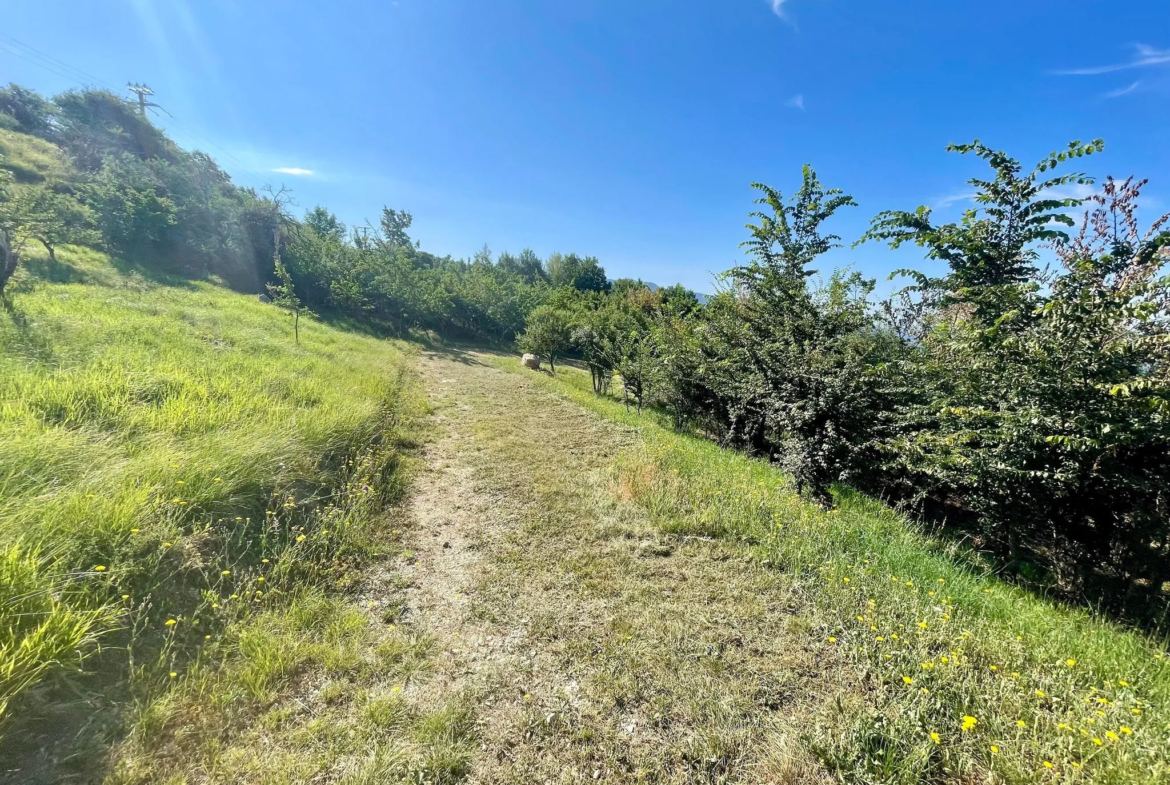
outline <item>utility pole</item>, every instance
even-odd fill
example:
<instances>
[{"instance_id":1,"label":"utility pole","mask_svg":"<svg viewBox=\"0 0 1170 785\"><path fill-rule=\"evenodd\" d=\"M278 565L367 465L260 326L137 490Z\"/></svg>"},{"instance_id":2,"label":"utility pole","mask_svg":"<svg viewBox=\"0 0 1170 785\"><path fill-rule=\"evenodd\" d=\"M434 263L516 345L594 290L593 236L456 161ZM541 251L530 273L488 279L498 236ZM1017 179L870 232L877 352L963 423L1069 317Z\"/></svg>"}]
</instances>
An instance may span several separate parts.
<instances>
[{"instance_id":1,"label":"utility pole","mask_svg":"<svg viewBox=\"0 0 1170 785\"><path fill-rule=\"evenodd\" d=\"M148 86L144 84L128 83L128 89L137 95L140 112L141 116L145 118L147 108L161 108L158 104L148 101L146 97L154 95L154 91Z\"/></svg>"}]
</instances>

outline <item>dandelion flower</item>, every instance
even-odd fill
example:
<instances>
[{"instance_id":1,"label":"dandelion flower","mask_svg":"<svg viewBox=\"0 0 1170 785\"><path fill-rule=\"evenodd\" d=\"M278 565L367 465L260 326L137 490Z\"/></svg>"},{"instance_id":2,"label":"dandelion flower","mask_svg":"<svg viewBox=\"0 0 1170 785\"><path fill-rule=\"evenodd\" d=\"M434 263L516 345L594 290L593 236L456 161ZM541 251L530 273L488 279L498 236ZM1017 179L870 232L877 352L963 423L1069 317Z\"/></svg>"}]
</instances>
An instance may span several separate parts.
<instances>
[{"instance_id":1,"label":"dandelion flower","mask_svg":"<svg viewBox=\"0 0 1170 785\"><path fill-rule=\"evenodd\" d=\"M262 576L258 576L256 580L259 583L263 583L266 579Z\"/></svg>"},{"instance_id":2,"label":"dandelion flower","mask_svg":"<svg viewBox=\"0 0 1170 785\"><path fill-rule=\"evenodd\" d=\"M936 744L940 744L941 740L940 735L936 732L931 732L930 737Z\"/></svg>"},{"instance_id":3,"label":"dandelion flower","mask_svg":"<svg viewBox=\"0 0 1170 785\"><path fill-rule=\"evenodd\" d=\"M1133 730L1126 726L1122 726L1120 729L1121 732L1127 735L1133 735Z\"/></svg>"},{"instance_id":4,"label":"dandelion flower","mask_svg":"<svg viewBox=\"0 0 1170 785\"><path fill-rule=\"evenodd\" d=\"M1120 686L1124 687L1128 687L1129 686L1128 682L1124 680L1121 680L1118 682Z\"/></svg>"},{"instance_id":5,"label":"dandelion flower","mask_svg":"<svg viewBox=\"0 0 1170 785\"><path fill-rule=\"evenodd\" d=\"M211 635L207 634L209 635L205 635L205 640L209 640L211 639Z\"/></svg>"},{"instance_id":6,"label":"dandelion flower","mask_svg":"<svg viewBox=\"0 0 1170 785\"><path fill-rule=\"evenodd\" d=\"M829 637L828 640L828 642L832 643L836 643L836 640L838 640L834 637Z\"/></svg>"},{"instance_id":7,"label":"dandelion flower","mask_svg":"<svg viewBox=\"0 0 1170 785\"><path fill-rule=\"evenodd\" d=\"M230 574L230 570L223 570L221 573L222 576L229 576Z\"/></svg>"},{"instance_id":8,"label":"dandelion flower","mask_svg":"<svg viewBox=\"0 0 1170 785\"><path fill-rule=\"evenodd\" d=\"M269 559L265 558L261 560L262 563L267 564L269 563Z\"/></svg>"},{"instance_id":9,"label":"dandelion flower","mask_svg":"<svg viewBox=\"0 0 1170 785\"><path fill-rule=\"evenodd\" d=\"M998 666L994 665L990 665L990 670L994 672L997 671L998 671Z\"/></svg>"},{"instance_id":10,"label":"dandelion flower","mask_svg":"<svg viewBox=\"0 0 1170 785\"><path fill-rule=\"evenodd\" d=\"M1036 695L1039 697L1044 697L1045 695L1044 691L1039 689L1036 690Z\"/></svg>"},{"instance_id":11,"label":"dandelion flower","mask_svg":"<svg viewBox=\"0 0 1170 785\"><path fill-rule=\"evenodd\" d=\"M169 673L169 677L173 679L177 678L178 673L173 671Z\"/></svg>"},{"instance_id":12,"label":"dandelion flower","mask_svg":"<svg viewBox=\"0 0 1170 785\"><path fill-rule=\"evenodd\" d=\"M1108 731L1106 734L1106 738L1113 740L1118 740L1119 738L1118 734L1113 731Z\"/></svg>"},{"instance_id":13,"label":"dandelion flower","mask_svg":"<svg viewBox=\"0 0 1170 785\"><path fill-rule=\"evenodd\" d=\"M918 626L923 629L927 629L928 626L926 622L920 622L919 621Z\"/></svg>"},{"instance_id":14,"label":"dandelion flower","mask_svg":"<svg viewBox=\"0 0 1170 785\"><path fill-rule=\"evenodd\" d=\"M130 533L139 533L140 529L136 528L132 528L130 531L132 532Z\"/></svg>"},{"instance_id":15,"label":"dandelion flower","mask_svg":"<svg viewBox=\"0 0 1170 785\"><path fill-rule=\"evenodd\" d=\"M93 568L97 572L102 572L106 570L107 569L105 565L98 565Z\"/></svg>"},{"instance_id":16,"label":"dandelion flower","mask_svg":"<svg viewBox=\"0 0 1170 785\"><path fill-rule=\"evenodd\" d=\"M305 535L301 534L303 535L299 535L296 539L296 542L301 542L305 540Z\"/></svg>"},{"instance_id":17,"label":"dandelion flower","mask_svg":"<svg viewBox=\"0 0 1170 785\"><path fill-rule=\"evenodd\" d=\"M167 548L171 547L173 543L169 542L163 542L161 547Z\"/></svg>"},{"instance_id":18,"label":"dandelion flower","mask_svg":"<svg viewBox=\"0 0 1170 785\"><path fill-rule=\"evenodd\" d=\"M1077 662L1075 659L1068 659L1065 664L1069 667L1075 667L1075 666Z\"/></svg>"},{"instance_id":19,"label":"dandelion flower","mask_svg":"<svg viewBox=\"0 0 1170 785\"><path fill-rule=\"evenodd\" d=\"M1044 767L1048 769L1052 769L1054 764L1049 761L1043 761L1043 763Z\"/></svg>"},{"instance_id":20,"label":"dandelion flower","mask_svg":"<svg viewBox=\"0 0 1170 785\"><path fill-rule=\"evenodd\" d=\"M994 745L990 745L990 751L994 754L998 754L999 750L998 746Z\"/></svg>"},{"instance_id":21,"label":"dandelion flower","mask_svg":"<svg viewBox=\"0 0 1170 785\"><path fill-rule=\"evenodd\" d=\"M173 619L169 619L165 622L165 626L172 627L177 624L176 620L172 618Z\"/></svg>"},{"instance_id":22,"label":"dandelion flower","mask_svg":"<svg viewBox=\"0 0 1170 785\"><path fill-rule=\"evenodd\" d=\"M913 683L913 679L911 677L907 676L903 676L902 679L903 682L908 685Z\"/></svg>"},{"instance_id":23,"label":"dandelion flower","mask_svg":"<svg viewBox=\"0 0 1170 785\"><path fill-rule=\"evenodd\" d=\"M1026 727L1026 722L1023 720L1017 720L1016 725L1021 728Z\"/></svg>"},{"instance_id":24,"label":"dandelion flower","mask_svg":"<svg viewBox=\"0 0 1170 785\"><path fill-rule=\"evenodd\" d=\"M130 599L128 594L123 594L122 596L121 594L121 599L126 600Z\"/></svg>"},{"instance_id":25,"label":"dandelion flower","mask_svg":"<svg viewBox=\"0 0 1170 785\"><path fill-rule=\"evenodd\" d=\"M977 725L978 721L974 716L967 715L962 718L962 730L967 731L973 729Z\"/></svg>"},{"instance_id":26,"label":"dandelion flower","mask_svg":"<svg viewBox=\"0 0 1170 785\"><path fill-rule=\"evenodd\" d=\"M1102 746L1104 742L1099 738L1095 737L1091 740L1095 745Z\"/></svg>"}]
</instances>

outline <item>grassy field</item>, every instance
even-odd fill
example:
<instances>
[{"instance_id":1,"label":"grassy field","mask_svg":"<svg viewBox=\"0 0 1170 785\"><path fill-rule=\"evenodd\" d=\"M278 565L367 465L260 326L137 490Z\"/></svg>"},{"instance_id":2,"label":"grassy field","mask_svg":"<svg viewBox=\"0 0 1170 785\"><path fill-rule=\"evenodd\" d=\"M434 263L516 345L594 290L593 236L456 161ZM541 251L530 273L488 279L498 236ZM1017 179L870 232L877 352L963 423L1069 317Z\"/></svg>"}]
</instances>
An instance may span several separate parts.
<instances>
[{"instance_id":1,"label":"grassy field","mask_svg":"<svg viewBox=\"0 0 1170 785\"><path fill-rule=\"evenodd\" d=\"M846 782L1164 783L1170 780L1170 674L1166 643L1107 623L1082 610L1065 608L996 580L961 546L927 535L880 504L841 489L834 510L822 511L799 500L785 477L772 466L674 431L652 412L639 417L614 400L593 395L587 373L565 368L553 379L529 374L537 383L641 434L637 448L623 453L614 469L620 495L644 509L664 535L736 543L748 548L758 563L783 575L800 591L802 626L824 665L805 689L837 684L833 707L803 726L801 742L835 779ZM516 360L501 357L499 367L518 371Z\"/></svg>"},{"instance_id":2,"label":"grassy field","mask_svg":"<svg viewBox=\"0 0 1170 785\"><path fill-rule=\"evenodd\" d=\"M300 347L293 344L291 319L276 309L208 283L155 282L118 271L96 252L63 248L58 265L34 257L0 320L0 594L0 701L3 768L18 781L55 780L76 769L92 780L108 743L129 733L141 742L185 693L202 690L204 715L217 706L234 712L264 698L303 663L324 656L318 641L355 635L354 622L328 595L361 579L360 567L388 545L382 511L404 489L403 450L423 402L413 383L408 347L315 323L302 325Z\"/></svg>"}]
</instances>

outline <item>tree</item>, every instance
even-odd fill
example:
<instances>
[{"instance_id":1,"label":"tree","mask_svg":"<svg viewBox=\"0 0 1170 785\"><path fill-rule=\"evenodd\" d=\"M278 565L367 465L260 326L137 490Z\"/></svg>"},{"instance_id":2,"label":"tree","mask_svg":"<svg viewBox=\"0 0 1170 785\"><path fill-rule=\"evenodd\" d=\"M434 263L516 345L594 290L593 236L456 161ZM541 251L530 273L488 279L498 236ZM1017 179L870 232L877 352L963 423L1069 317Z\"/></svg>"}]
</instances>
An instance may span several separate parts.
<instances>
[{"instance_id":1,"label":"tree","mask_svg":"<svg viewBox=\"0 0 1170 785\"><path fill-rule=\"evenodd\" d=\"M382 235L382 241L391 248L410 247L414 245L406 230L412 225L413 219L412 215L405 211L398 211L384 206L380 224Z\"/></svg>"},{"instance_id":2,"label":"tree","mask_svg":"<svg viewBox=\"0 0 1170 785\"><path fill-rule=\"evenodd\" d=\"M87 244L97 242L101 236L94 230L94 214L70 194L58 193L45 186L39 186L28 190L26 198L25 218L23 230L32 238L40 242L47 250L51 259L56 261L55 248L62 244Z\"/></svg>"},{"instance_id":3,"label":"tree","mask_svg":"<svg viewBox=\"0 0 1170 785\"><path fill-rule=\"evenodd\" d=\"M294 335L295 343L299 345L299 319L302 314L315 315L304 307L296 292L292 278L282 261L278 253L274 260L274 273L277 279L277 283L267 285L274 305L290 312L294 318Z\"/></svg>"},{"instance_id":4,"label":"tree","mask_svg":"<svg viewBox=\"0 0 1170 785\"><path fill-rule=\"evenodd\" d=\"M529 315L524 333L520 336L519 341L522 350L535 354L546 359L555 374L555 362L571 345L571 321L567 312L551 306L542 306L537 308Z\"/></svg>"},{"instance_id":5,"label":"tree","mask_svg":"<svg viewBox=\"0 0 1170 785\"><path fill-rule=\"evenodd\" d=\"M497 262L500 267L509 272L519 276L528 284L532 285L541 282L547 282L548 276L540 259L532 249L525 247L517 257L506 252L502 253Z\"/></svg>"},{"instance_id":6,"label":"tree","mask_svg":"<svg viewBox=\"0 0 1170 785\"><path fill-rule=\"evenodd\" d=\"M0 89L0 113L7 115L15 121L15 130L51 141L56 141L55 119L57 112L56 107L37 93L11 82L7 88Z\"/></svg>"},{"instance_id":7,"label":"tree","mask_svg":"<svg viewBox=\"0 0 1170 785\"><path fill-rule=\"evenodd\" d=\"M839 244L838 236L823 233L822 225L840 209L856 203L838 189L825 189L810 166L804 166L802 186L789 201L778 191L762 184L753 185L763 194L755 203L768 208L751 213L758 223L747 225L752 237L743 244L751 261L732 270L728 276L737 295L712 324L710 334L723 358L712 382L731 403L730 414L750 442L767 449L795 478L799 489L823 503L828 501L830 485L847 477L860 464L859 457L876 419L866 342L857 339L870 323L866 298L873 284L857 275L834 275L825 289L814 290L807 281L816 271L810 267L820 256Z\"/></svg>"},{"instance_id":8,"label":"tree","mask_svg":"<svg viewBox=\"0 0 1170 785\"><path fill-rule=\"evenodd\" d=\"M1067 149L1049 154L1025 177L1018 161L977 141L970 144L952 145L946 149L963 154L973 153L987 162L994 172L993 180L972 179L977 207L967 211L959 224L933 225L930 207L920 206L915 212L889 211L876 215L868 232L858 243L873 240L888 242L892 249L911 241L927 250L927 257L947 262L951 272L943 279L929 282L926 288L942 296L945 303L971 302L979 312L995 317L1021 305L1021 298L1028 293L1018 286L1032 278L1036 271L1036 242L1068 240L1066 229L1075 223L1060 210L1081 205L1080 199L1055 197L1050 194L1062 187L1093 182L1083 172L1047 178L1046 173L1065 162L1104 150L1101 139L1085 144L1070 142Z\"/></svg>"},{"instance_id":9,"label":"tree","mask_svg":"<svg viewBox=\"0 0 1170 785\"><path fill-rule=\"evenodd\" d=\"M332 212L319 205L306 213L303 223L323 239L328 239L340 242L346 237L346 226Z\"/></svg>"}]
</instances>

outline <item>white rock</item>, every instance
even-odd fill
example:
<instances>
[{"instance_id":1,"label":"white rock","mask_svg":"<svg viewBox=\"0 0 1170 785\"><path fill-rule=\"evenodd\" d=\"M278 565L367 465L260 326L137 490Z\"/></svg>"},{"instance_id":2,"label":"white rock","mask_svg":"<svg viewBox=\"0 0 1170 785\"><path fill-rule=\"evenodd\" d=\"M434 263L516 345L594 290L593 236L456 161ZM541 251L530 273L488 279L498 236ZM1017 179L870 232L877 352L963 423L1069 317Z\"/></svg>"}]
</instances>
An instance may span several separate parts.
<instances>
[{"instance_id":1,"label":"white rock","mask_svg":"<svg viewBox=\"0 0 1170 785\"><path fill-rule=\"evenodd\" d=\"M522 356L522 365L527 368L535 370L540 370L540 359L535 355L527 353Z\"/></svg>"}]
</instances>

